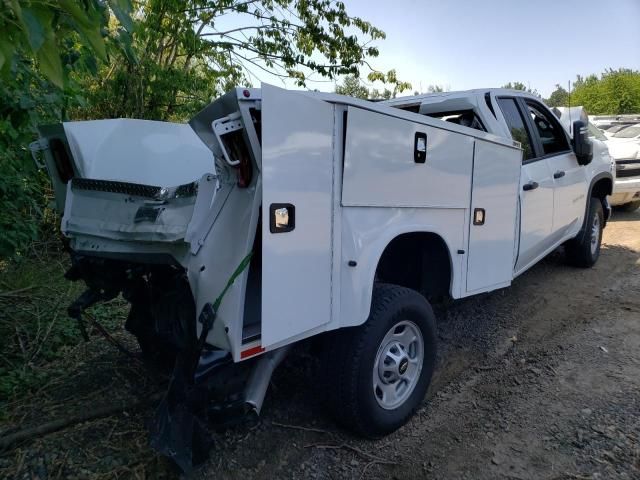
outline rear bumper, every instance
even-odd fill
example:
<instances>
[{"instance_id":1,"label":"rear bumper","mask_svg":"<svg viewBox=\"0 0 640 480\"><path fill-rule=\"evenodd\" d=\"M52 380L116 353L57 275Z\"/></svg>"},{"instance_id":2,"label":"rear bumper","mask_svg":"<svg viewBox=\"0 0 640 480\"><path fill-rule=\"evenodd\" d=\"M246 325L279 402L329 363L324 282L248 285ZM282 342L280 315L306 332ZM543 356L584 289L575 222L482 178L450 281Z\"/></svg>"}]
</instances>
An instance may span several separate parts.
<instances>
[{"instance_id":1,"label":"rear bumper","mask_svg":"<svg viewBox=\"0 0 640 480\"><path fill-rule=\"evenodd\" d=\"M623 178L619 178L615 181L612 194L610 198L610 202L612 206L622 205L636 200L640 200L640 175L639 177Z\"/></svg>"}]
</instances>

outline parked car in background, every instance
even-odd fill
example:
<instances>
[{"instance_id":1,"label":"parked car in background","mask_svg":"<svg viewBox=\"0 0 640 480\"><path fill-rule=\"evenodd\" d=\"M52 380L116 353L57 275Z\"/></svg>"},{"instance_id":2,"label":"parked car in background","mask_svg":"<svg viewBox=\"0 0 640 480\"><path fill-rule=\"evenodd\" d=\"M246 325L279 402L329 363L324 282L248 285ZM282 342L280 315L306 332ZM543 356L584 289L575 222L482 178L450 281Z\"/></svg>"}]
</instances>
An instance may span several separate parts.
<instances>
[{"instance_id":1,"label":"parked car in background","mask_svg":"<svg viewBox=\"0 0 640 480\"><path fill-rule=\"evenodd\" d=\"M610 138L619 132L632 125L634 124L621 123L619 124L614 124L610 126L607 128L601 128L602 131L606 138Z\"/></svg>"},{"instance_id":2,"label":"parked car in background","mask_svg":"<svg viewBox=\"0 0 640 480\"><path fill-rule=\"evenodd\" d=\"M612 196L610 202L612 206L616 206L626 211L633 211L640 208L640 123L638 123L618 131L611 136L606 142L609 149L610 155L614 158L616 166L616 179Z\"/></svg>"},{"instance_id":3,"label":"parked car in background","mask_svg":"<svg viewBox=\"0 0 640 480\"><path fill-rule=\"evenodd\" d=\"M626 125L627 128L622 129L618 129L618 131L614 132L611 138L618 143L627 143L635 139L636 143L640 138L640 123L637 123L633 125Z\"/></svg>"},{"instance_id":4,"label":"parked car in background","mask_svg":"<svg viewBox=\"0 0 640 480\"><path fill-rule=\"evenodd\" d=\"M593 124L598 128L604 131L609 129L614 126L622 124L631 125L640 122L640 114L626 114L622 115L595 115L597 116L589 115L589 122ZM576 108L582 108L581 106Z\"/></svg>"}]
</instances>

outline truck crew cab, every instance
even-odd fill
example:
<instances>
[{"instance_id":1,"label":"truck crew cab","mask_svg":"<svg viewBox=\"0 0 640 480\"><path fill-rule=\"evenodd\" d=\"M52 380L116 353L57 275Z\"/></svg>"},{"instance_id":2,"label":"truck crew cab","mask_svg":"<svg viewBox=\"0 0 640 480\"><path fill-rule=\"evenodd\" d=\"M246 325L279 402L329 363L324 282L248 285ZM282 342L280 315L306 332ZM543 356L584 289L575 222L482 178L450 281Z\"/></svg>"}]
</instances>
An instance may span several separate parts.
<instances>
[{"instance_id":1,"label":"truck crew cab","mask_svg":"<svg viewBox=\"0 0 640 480\"><path fill-rule=\"evenodd\" d=\"M586 164L578 159L572 145L571 132L574 125L567 124L568 129L564 129L556 116L536 97L525 92L502 89L483 89L460 92L451 92L391 100L386 103L400 109L418 111L422 114L452 122L472 120L470 126L520 142L523 152L521 171L518 220L520 236L514 271L514 276L519 275L560 245L575 238L582 226L591 197L599 198L603 211L603 222L609 218L611 211L606 196L611 194L613 174L612 161L604 144L591 140L594 161ZM571 263L581 266L591 266L595 261L585 257L578 258L571 242L564 247ZM587 119L578 118L586 124Z\"/></svg>"},{"instance_id":2,"label":"truck crew cab","mask_svg":"<svg viewBox=\"0 0 640 480\"><path fill-rule=\"evenodd\" d=\"M37 158L43 158L52 180L73 262L67 277L86 282L87 290L69 310L82 323L82 312L95 303L121 295L132 304L125 327L137 337L145 358L172 371L170 385L151 430L152 444L185 469L202 460L208 424L235 413L259 412L273 371L294 343L315 336L322 346L322 379L328 407L339 422L361 435L375 437L403 426L424 399L436 361L436 322L429 302L446 295L456 299L504 287L554 249L563 245L570 263L590 268L599 257L602 230L610 214L607 199L612 187L611 162L605 149L594 149L582 121L574 122L572 137L537 98L520 91L480 90L410 97L375 103L332 94L284 90L264 84L261 89L234 89L201 111L186 125L125 119L72 122L41 129L41 139L31 147Z\"/></svg>"}]
</instances>

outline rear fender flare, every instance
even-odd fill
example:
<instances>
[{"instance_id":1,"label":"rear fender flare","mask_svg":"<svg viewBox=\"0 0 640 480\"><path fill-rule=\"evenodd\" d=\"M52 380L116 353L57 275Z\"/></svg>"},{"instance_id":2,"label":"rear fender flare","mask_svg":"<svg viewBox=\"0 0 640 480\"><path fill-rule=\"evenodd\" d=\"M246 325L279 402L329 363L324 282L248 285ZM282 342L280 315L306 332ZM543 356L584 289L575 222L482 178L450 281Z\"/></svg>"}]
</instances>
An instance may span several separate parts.
<instances>
[{"instance_id":1,"label":"rear fender flare","mask_svg":"<svg viewBox=\"0 0 640 480\"><path fill-rule=\"evenodd\" d=\"M455 286L460 280L461 270L453 263L452 246L446 237L433 228L425 228L425 225L408 225L404 224L395 229L386 230L384 235L377 238L374 245L364 251L364 255L358 259L358 266L354 268L344 267L342 277L340 327L358 326L364 323L369 316L376 273L380 259L391 242L400 235L412 233L423 233L437 235L443 242L447 249L449 258L451 275L449 289L451 296L455 298L459 296L455 291ZM350 294L358 291L362 292L359 298ZM345 259L345 264L350 259Z\"/></svg>"}]
</instances>

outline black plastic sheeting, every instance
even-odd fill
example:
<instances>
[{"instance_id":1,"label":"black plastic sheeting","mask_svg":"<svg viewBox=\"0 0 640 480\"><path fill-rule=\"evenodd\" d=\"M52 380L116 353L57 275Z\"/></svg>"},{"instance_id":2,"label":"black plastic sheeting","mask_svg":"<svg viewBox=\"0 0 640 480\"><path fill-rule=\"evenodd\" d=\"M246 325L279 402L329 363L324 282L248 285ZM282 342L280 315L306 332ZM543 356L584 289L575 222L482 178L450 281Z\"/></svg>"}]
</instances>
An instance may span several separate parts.
<instances>
[{"instance_id":1,"label":"black plastic sheeting","mask_svg":"<svg viewBox=\"0 0 640 480\"><path fill-rule=\"evenodd\" d=\"M178 355L168 390L148 426L151 447L171 460L184 472L188 473L208 459L209 451L213 445L213 438L208 428L210 417L210 411L217 406L211 402L213 388L216 382L216 377L220 370L234 364L229 352L219 351L205 351L198 355L197 365L194 370L193 352L189 353L182 352Z\"/></svg>"},{"instance_id":2,"label":"black plastic sheeting","mask_svg":"<svg viewBox=\"0 0 640 480\"><path fill-rule=\"evenodd\" d=\"M187 473L208 459L208 452L214 443L206 425L206 410L207 396L206 392L194 385L187 384L185 377L182 373L174 373L169 389L155 413L154 417L148 426L151 446L157 451L172 460L183 472Z\"/></svg>"}]
</instances>

